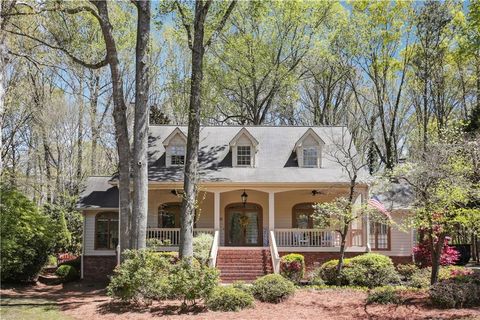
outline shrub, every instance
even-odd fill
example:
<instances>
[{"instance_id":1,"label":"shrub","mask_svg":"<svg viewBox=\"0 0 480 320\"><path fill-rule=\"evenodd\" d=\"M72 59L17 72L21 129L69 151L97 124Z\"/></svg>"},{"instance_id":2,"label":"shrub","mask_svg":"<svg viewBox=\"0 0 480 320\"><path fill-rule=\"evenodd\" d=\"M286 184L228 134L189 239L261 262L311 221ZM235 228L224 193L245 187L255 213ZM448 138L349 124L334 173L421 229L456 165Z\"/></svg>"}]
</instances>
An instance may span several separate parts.
<instances>
[{"instance_id":1,"label":"shrub","mask_svg":"<svg viewBox=\"0 0 480 320\"><path fill-rule=\"evenodd\" d=\"M463 276L440 281L432 286L429 292L432 303L436 306L446 308L460 308L474 306L478 306L480 303L480 279L472 276Z\"/></svg>"},{"instance_id":2,"label":"shrub","mask_svg":"<svg viewBox=\"0 0 480 320\"><path fill-rule=\"evenodd\" d=\"M401 278L401 280L406 281L410 281L415 272L419 269L418 268L415 264L411 263L413 264L400 264L396 266L396 269Z\"/></svg>"},{"instance_id":3,"label":"shrub","mask_svg":"<svg viewBox=\"0 0 480 320\"><path fill-rule=\"evenodd\" d=\"M69 265L61 265L56 271L56 275L59 276L62 280L62 282L68 282L76 280L80 277L79 276L77 269Z\"/></svg>"},{"instance_id":4,"label":"shrub","mask_svg":"<svg viewBox=\"0 0 480 320\"><path fill-rule=\"evenodd\" d=\"M397 304L402 303L403 300L399 292L399 290L394 287L388 286L379 287L369 291L367 298L367 303L390 304Z\"/></svg>"},{"instance_id":5,"label":"shrub","mask_svg":"<svg viewBox=\"0 0 480 320\"><path fill-rule=\"evenodd\" d=\"M56 266L57 264L57 258L53 255L49 255L47 258L46 266Z\"/></svg>"},{"instance_id":6,"label":"shrub","mask_svg":"<svg viewBox=\"0 0 480 320\"><path fill-rule=\"evenodd\" d=\"M238 311L242 309L247 308L253 307L254 301L252 294L239 289L232 286L225 286L223 287L215 287L210 295L206 301L206 305L210 310L217 311Z\"/></svg>"},{"instance_id":7,"label":"shrub","mask_svg":"<svg viewBox=\"0 0 480 320\"><path fill-rule=\"evenodd\" d=\"M298 284L303 277L305 270L305 263L303 255L299 254L292 253L281 257L281 261L280 270L281 275L294 282Z\"/></svg>"},{"instance_id":8,"label":"shrub","mask_svg":"<svg viewBox=\"0 0 480 320\"><path fill-rule=\"evenodd\" d=\"M0 241L0 250L1 254L0 261L0 280L3 282L26 282L35 280L41 269L45 264L49 255L52 251L54 244L54 235L51 229L52 222L50 218L42 214L38 209L33 202L28 199L21 193L14 189L3 186L0 186L0 234L2 235Z\"/></svg>"},{"instance_id":9,"label":"shrub","mask_svg":"<svg viewBox=\"0 0 480 320\"><path fill-rule=\"evenodd\" d=\"M416 246L413 249L414 256L416 264L423 268L425 267L432 266L430 244L427 240L424 242L420 243ZM448 245L448 240L445 241L440 259L440 265L445 266L451 265L458 261L460 257L459 252L455 248Z\"/></svg>"},{"instance_id":10,"label":"shrub","mask_svg":"<svg viewBox=\"0 0 480 320\"><path fill-rule=\"evenodd\" d=\"M321 268L317 268L311 272L308 276L309 283L312 285L322 286L325 285L325 281L322 278L322 270Z\"/></svg>"},{"instance_id":11,"label":"shrub","mask_svg":"<svg viewBox=\"0 0 480 320\"><path fill-rule=\"evenodd\" d=\"M197 260L193 260L189 263L187 260L182 260L171 269L169 279L172 295L177 298L183 300L183 306L195 305L197 300L207 298L215 287L218 285L219 273L217 269L208 267L201 264Z\"/></svg>"},{"instance_id":12,"label":"shrub","mask_svg":"<svg viewBox=\"0 0 480 320\"><path fill-rule=\"evenodd\" d=\"M81 269L81 257L77 257L77 258L70 260L65 261L59 264L59 266L61 266L66 265L71 266L79 270Z\"/></svg>"},{"instance_id":13,"label":"shrub","mask_svg":"<svg viewBox=\"0 0 480 320\"><path fill-rule=\"evenodd\" d=\"M276 274L270 274L259 278L253 282L252 291L255 298L263 302L278 303L286 299L294 293L295 287L293 283L280 275Z\"/></svg>"},{"instance_id":14,"label":"shrub","mask_svg":"<svg viewBox=\"0 0 480 320\"><path fill-rule=\"evenodd\" d=\"M170 259L154 252L146 250L126 250L124 253L124 260L120 266L116 269L110 283L107 288L108 295L114 298L127 302L144 302L148 303L153 299L165 299L171 297L171 288L168 276L170 271L173 267Z\"/></svg>"},{"instance_id":15,"label":"shrub","mask_svg":"<svg viewBox=\"0 0 480 320\"><path fill-rule=\"evenodd\" d=\"M232 283L232 287L243 291L251 294L252 292L252 286L247 284L243 281L236 281Z\"/></svg>"},{"instance_id":16,"label":"shrub","mask_svg":"<svg viewBox=\"0 0 480 320\"><path fill-rule=\"evenodd\" d=\"M337 284L337 270L338 260L331 260L322 264L322 265L319 272L320 276L325 282L326 283L330 285L334 285ZM343 273L340 276L340 285L344 285L348 284L346 279L344 278ZM344 268L348 267L350 263L350 259L344 259Z\"/></svg>"},{"instance_id":17,"label":"shrub","mask_svg":"<svg viewBox=\"0 0 480 320\"><path fill-rule=\"evenodd\" d=\"M431 281L431 274L432 270L430 266L426 268L418 269L412 276L409 282L410 286L418 288L429 288ZM464 267L458 266L448 266L446 267L441 267L439 271L438 280L439 281L447 280L452 278L471 275L473 271Z\"/></svg>"},{"instance_id":18,"label":"shrub","mask_svg":"<svg viewBox=\"0 0 480 320\"><path fill-rule=\"evenodd\" d=\"M431 268L423 268L415 271L411 277L410 282L409 280L409 285L416 288L427 288L430 286Z\"/></svg>"},{"instance_id":19,"label":"shrub","mask_svg":"<svg viewBox=\"0 0 480 320\"><path fill-rule=\"evenodd\" d=\"M207 265L209 261L211 247L213 242L213 236L209 234L205 233L200 233L200 234L193 238L193 253L195 258L201 263L205 265Z\"/></svg>"},{"instance_id":20,"label":"shrub","mask_svg":"<svg viewBox=\"0 0 480 320\"><path fill-rule=\"evenodd\" d=\"M346 280L349 285L370 287L369 288L386 285L392 283L398 282L399 280L398 275L391 259L384 255L373 253L367 253L350 259L349 265L342 270L342 272Z\"/></svg>"}]
</instances>

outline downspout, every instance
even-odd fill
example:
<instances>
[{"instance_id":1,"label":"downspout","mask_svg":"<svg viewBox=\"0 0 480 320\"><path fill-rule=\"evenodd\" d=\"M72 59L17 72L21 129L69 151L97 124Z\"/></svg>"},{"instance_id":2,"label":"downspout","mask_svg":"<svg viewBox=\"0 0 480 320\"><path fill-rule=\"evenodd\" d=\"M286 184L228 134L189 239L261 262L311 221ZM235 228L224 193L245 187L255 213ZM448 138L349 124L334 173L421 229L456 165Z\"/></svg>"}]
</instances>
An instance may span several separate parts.
<instances>
[{"instance_id":1,"label":"downspout","mask_svg":"<svg viewBox=\"0 0 480 320\"><path fill-rule=\"evenodd\" d=\"M82 239L82 244L81 263L81 278L83 281L84 277L84 262L85 244L85 237L86 219L85 213L83 210L82 214L83 218L83 222Z\"/></svg>"}]
</instances>

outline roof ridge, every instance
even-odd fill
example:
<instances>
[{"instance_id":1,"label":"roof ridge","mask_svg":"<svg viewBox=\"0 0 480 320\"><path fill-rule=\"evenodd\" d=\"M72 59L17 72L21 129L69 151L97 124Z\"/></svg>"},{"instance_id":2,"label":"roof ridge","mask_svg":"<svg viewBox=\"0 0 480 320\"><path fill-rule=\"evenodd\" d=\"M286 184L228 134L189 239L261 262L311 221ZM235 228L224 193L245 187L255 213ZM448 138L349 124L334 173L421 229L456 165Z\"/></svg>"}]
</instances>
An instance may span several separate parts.
<instances>
[{"instance_id":1,"label":"roof ridge","mask_svg":"<svg viewBox=\"0 0 480 320\"><path fill-rule=\"evenodd\" d=\"M223 128L221 127L230 128L239 128L246 127L253 128L251 127L274 128L347 128L347 126L345 125L201 125L200 127L216 127ZM187 127L187 125L185 124L149 124L149 127Z\"/></svg>"}]
</instances>

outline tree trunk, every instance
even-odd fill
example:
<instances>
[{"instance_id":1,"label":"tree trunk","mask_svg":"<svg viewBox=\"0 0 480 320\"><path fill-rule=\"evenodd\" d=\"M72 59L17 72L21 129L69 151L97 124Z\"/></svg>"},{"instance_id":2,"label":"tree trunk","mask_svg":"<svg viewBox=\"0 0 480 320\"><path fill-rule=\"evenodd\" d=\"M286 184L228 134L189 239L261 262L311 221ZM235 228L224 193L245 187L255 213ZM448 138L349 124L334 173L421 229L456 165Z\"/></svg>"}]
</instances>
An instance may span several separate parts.
<instances>
[{"instance_id":1,"label":"tree trunk","mask_svg":"<svg viewBox=\"0 0 480 320\"><path fill-rule=\"evenodd\" d=\"M113 117L114 118L117 149L119 160L119 176L118 181L119 195L120 239L120 248L121 252L126 249L131 248L130 233L131 226L130 189L130 163L131 155L126 114L126 106L124 98L123 84L115 40L113 36L112 26L109 20L107 2L99 0L97 1L91 1L98 9L100 20L100 25L106 46L108 63L109 63L112 81L113 100L114 104Z\"/></svg>"},{"instance_id":2,"label":"tree trunk","mask_svg":"<svg viewBox=\"0 0 480 320\"><path fill-rule=\"evenodd\" d=\"M431 249L432 268L431 279L431 285L435 284L438 280L438 276L440 267L440 260L442 252L445 239L445 235L442 234L438 236L438 239L436 243L433 242L433 237L430 233Z\"/></svg>"},{"instance_id":3,"label":"tree trunk","mask_svg":"<svg viewBox=\"0 0 480 320\"><path fill-rule=\"evenodd\" d=\"M186 158L184 178L184 194L181 213L180 245L179 258L185 258L190 259L193 255L193 231L198 179L198 158L201 102L201 94L203 74L204 38L204 23L207 12L204 8L203 1L197 0L195 4L194 37L193 36L192 57L191 90L189 107L188 128Z\"/></svg>"},{"instance_id":4,"label":"tree trunk","mask_svg":"<svg viewBox=\"0 0 480 320\"><path fill-rule=\"evenodd\" d=\"M83 116L84 110L83 87L83 73L80 79L80 84L78 98L79 105L78 120L77 143L77 161L76 176L76 180L75 193L79 192L82 176L83 149Z\"/></svg>"},{"instance_id":5,"label":"tree trunk","mask_svg":"<svg viewBox=\"0 0 480 320\"><path fill-rule=\"evenodd\" d=\"M99 84L99 75L95 74L90 84L90 116L91 138L91 144L92 144L91 148L90 169L91 175L98 175L97 154L97 146L99 135L99 125L97 122L97 108L98 104Z\"/></svg>"},{"instance_id":6,"label":"tree trunk","mask_svg":"<svg viewBox=\"0 0 480 320\"><path fill-rule=\"evenodd\" d=\"M344 261L346 245L346 240L348 233L349 226L345 225L341 234L341 241L339 257L337 268L337 276L336 283L337 285L341 285L341 273L344 265Z\"/></svg>"},{"instance_id":7,"label":"tree trunk","mask_svg":"<svg viewBox=\"0 0 480 320\"><path fill-rule=\"evenodd\" d=\"M148 137L148 109L147 105L148 101L149 82L147 60L147 53L150 31L150 1L136 1L137 12L138 16L137 21L136 62L135 91L135 96L134 149L133 177L134 179L133 206L132 210L133 216L133 224L132 229L134 233L133 239L134 243L133 248L142 249L146 247L146 237L148 202L148 161L147 157Z\"/></svg>"}]
</instances>

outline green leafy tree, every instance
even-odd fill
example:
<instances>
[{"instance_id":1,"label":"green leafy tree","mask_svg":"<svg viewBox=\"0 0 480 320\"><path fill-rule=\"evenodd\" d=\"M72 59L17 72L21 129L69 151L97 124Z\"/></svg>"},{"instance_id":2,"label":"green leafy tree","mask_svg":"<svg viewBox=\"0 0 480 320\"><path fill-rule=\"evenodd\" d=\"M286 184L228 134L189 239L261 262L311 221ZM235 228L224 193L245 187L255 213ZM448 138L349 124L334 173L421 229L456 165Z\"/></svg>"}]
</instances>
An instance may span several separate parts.
<instances>
[{"instance_id":1,"label":"green leafy tree","mask_svg":"<svg viewBox=\"0 0 480 320\"><path fill-rule=\"evenodd\" d=\"M479 181L471 179L475 171L475 160L474 155L478 153L479 143L466 141L458 128L454 128L442 133L442 138L432 138L432 142L428 146L428 152L417 151L414 160L396 168L392 174L396 178L409 184L415 192L414 215L412 222L413 227L422 230L423 236L430 246L432 266L431 284L435 283L438 279L441 255L446 237L456 232L458 226L470 227L480 217L480 209L476 206L471 206L472 200L475 204L479 197Z\"/></svg>"},{"instance_id":2,"label":"green leafy tree","mask_svg":"<svg viewBox=\"0 0 480 320\"><path fill-rule=\"evenodd\" d=\"M33 202L28 199L21 193L16 190L1 185L0 193L1 197L0 206L0 213L1 251L0 266L1 280L6 281L21 282L34 280L46 262L49 254L55 244L55 236L52 227L52 220L38 209Z\"/></svg>"}]
</instances>

